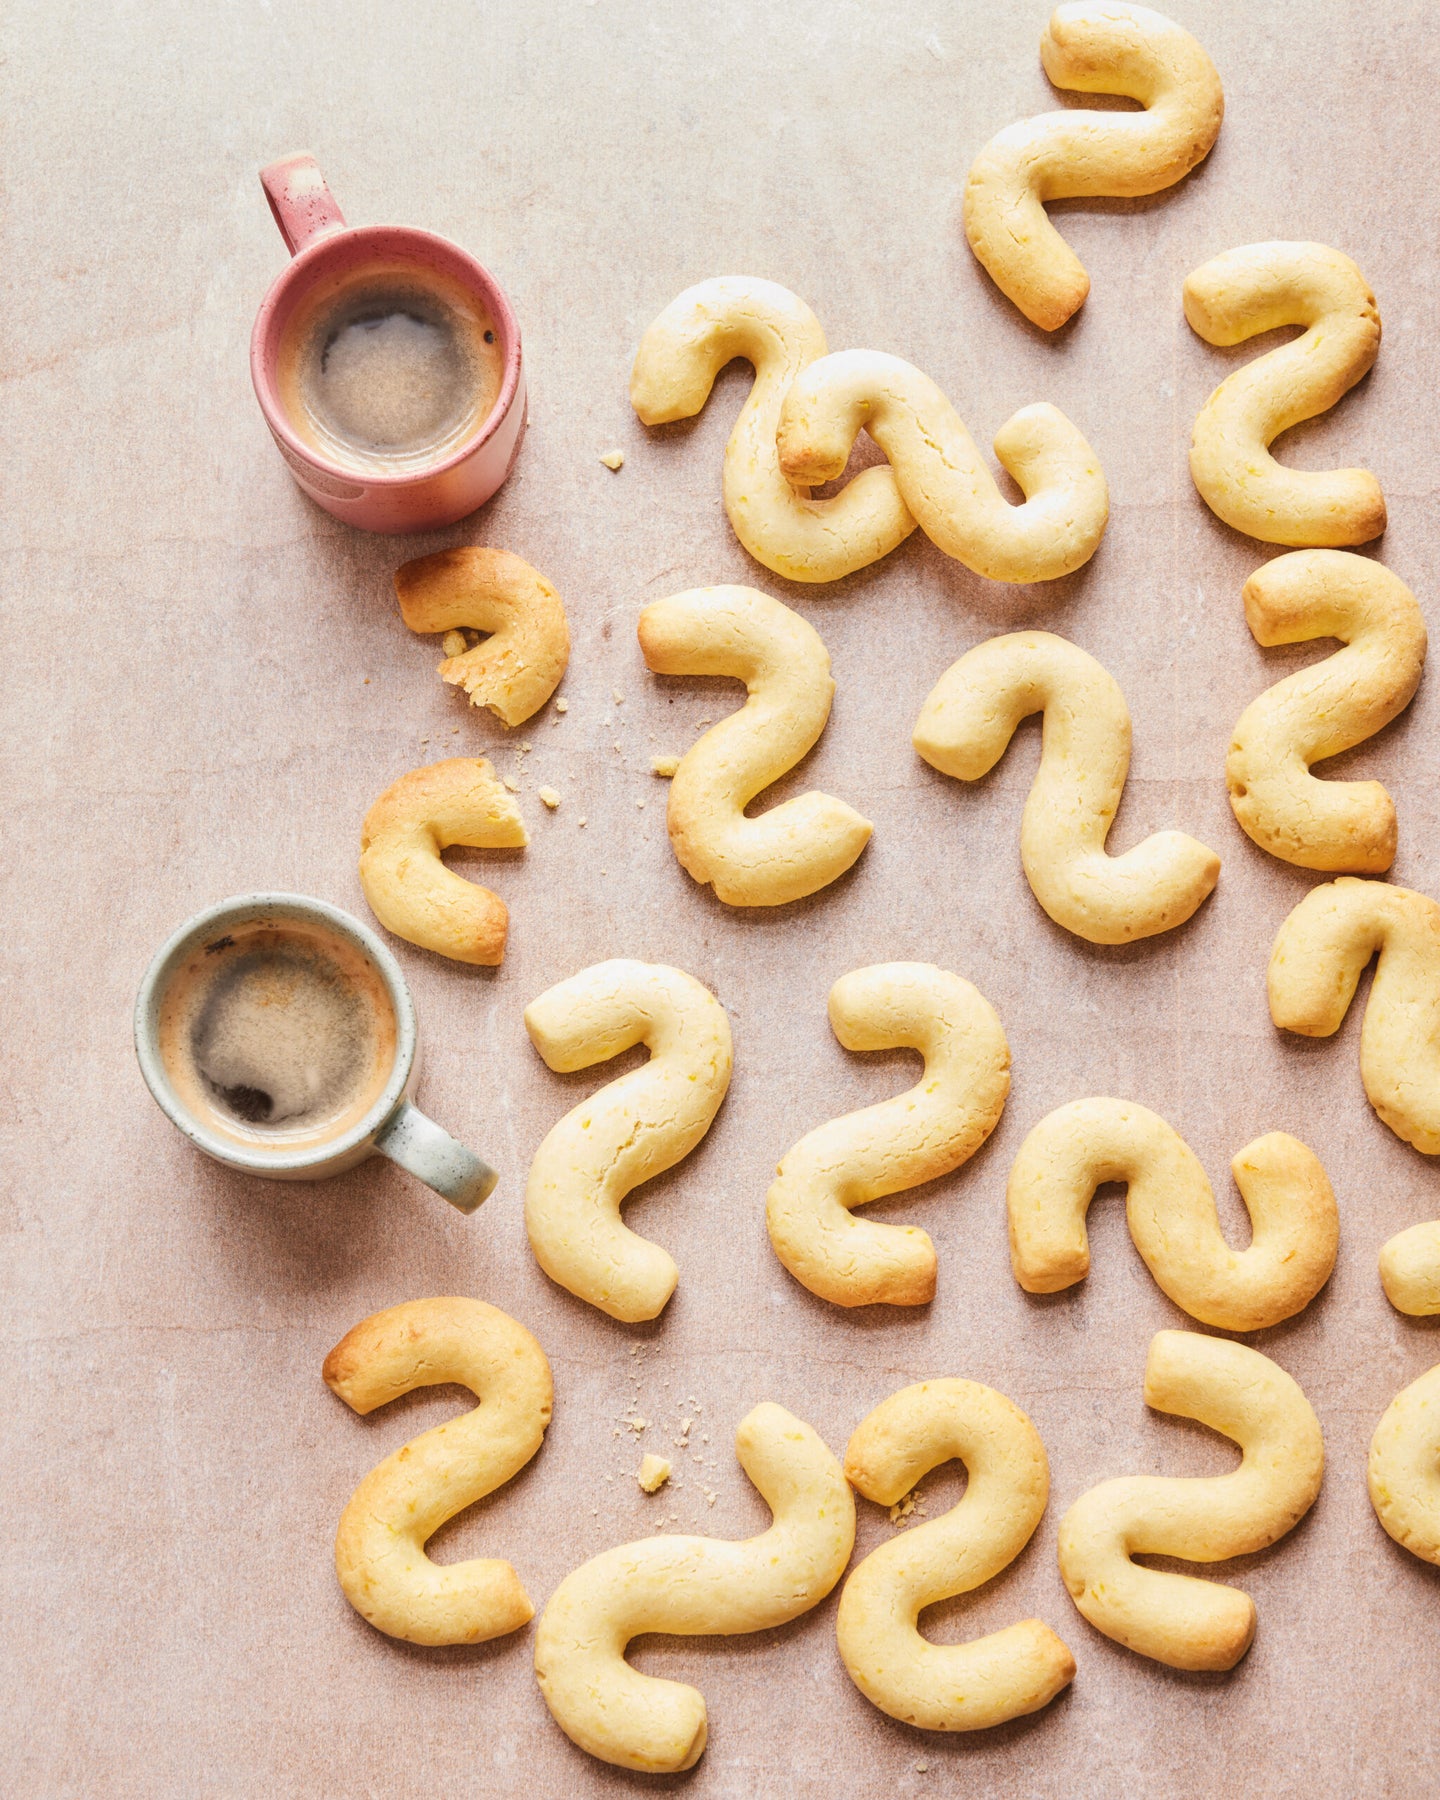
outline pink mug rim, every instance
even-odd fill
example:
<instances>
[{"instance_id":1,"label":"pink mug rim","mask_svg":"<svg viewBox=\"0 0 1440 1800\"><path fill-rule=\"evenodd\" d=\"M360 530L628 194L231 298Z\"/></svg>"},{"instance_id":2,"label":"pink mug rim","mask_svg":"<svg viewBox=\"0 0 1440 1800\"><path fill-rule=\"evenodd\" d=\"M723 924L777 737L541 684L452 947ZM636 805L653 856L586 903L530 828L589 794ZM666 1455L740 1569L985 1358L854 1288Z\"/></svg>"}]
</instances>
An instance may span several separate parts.
<instances>
[{"instance_id":1,"label":"pink mug rim","mask_svg":"<svg viewBox=\"0 0 1440 1800\"><path fill-rule=\"evenodd\" d=\"M268 289L255 318L251 336L250 369L256 396L270 429L297 458L338 482L367 488L398 489L429 481L467 461L503 425L515 400L521 377L522 356L519 323L501 286L482 264L453 240L415 226L364 225L326 231L296 252ZM506 350L504 375L497 401L475 432L441 461L398 474L361 471L327 457L297 435L289 423L277 393L271 352L273 323L281 302L293 288L304 284L316 262L334 254L335 246L369 238L400 240L400 244L436 248L458 260L480 292L503 335Z\"/></svg>"}]
</instances>

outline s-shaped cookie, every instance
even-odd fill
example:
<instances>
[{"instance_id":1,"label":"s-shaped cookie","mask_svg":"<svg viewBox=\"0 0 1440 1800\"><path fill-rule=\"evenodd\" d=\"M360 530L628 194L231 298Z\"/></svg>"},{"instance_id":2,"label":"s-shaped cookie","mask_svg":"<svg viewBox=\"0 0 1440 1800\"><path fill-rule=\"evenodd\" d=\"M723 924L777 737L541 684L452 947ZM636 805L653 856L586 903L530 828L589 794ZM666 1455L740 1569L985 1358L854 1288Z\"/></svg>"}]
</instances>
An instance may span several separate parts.
<instances>
[{"instance_id":1,"label":"s-shaped cookie","mask_svg":"<svg viewBox=\"0 0 1440 1800\"><path fill-rule=\"evenodd\" d=\"M567 668L570 641L564 608L556 589L525 560L501 549L469 546L442 551L407 562L395 574L394 583L404 622L412 631L428 635L468 626L491 634L484 642L439 664L441 679L464 690L473 705L489 707L504 724L513 728L532 716L550 697Z\"/></svg>"},{"instance_id":2,"label":"s-shaped cookie","mask_svg":"<svg viewBox=\"0 0 1440 1800\"><path fill-rule=\"evenodd\" d=\"M696 589L653 602L640 613L637 636L648 668L659 674L725 676L744 680L749 694L744 707L705 733L679 761L670 789L666 823L677 860L697 882L711 884L718 899L735 906L779 905L811 895L851 868L869 840L874 826L845 803L817 791L806 792L750 819L744 811L760 792L799 762L818 740L828 719L835 686L825 645L808 622L772 597L749 587L721 586Z\"/></svg>"},{"instance_id":3,"label":"s-shaped cookie","mask_svg":"<svg viewBox=\"0 0 1440 1800\"><path fill-rule=\"evenodd\" d=\"M1129 764L1131 732L1128 710L1118 685L1102 666L1077 646L1049 633L1027 631L991 639L968 652L942 676L923 706L912 737L916 750L934 768L964 781L978 780L998 763L1021 720L1039 710L1044 716L1040 765L1024 810L1021 832L1021 861L1035 897L1055 923L1090 942L1116 945L1168 930L1186 921L1214 889L1221 865L1217 855L1185 833L1160 831L1117 858L1107 854L1104 843L1122 795Z\"/></svg>"},{"instance_id":4,"label":"s-shaped cookie","mask_svg":"<svg viewBox=\"0 0 1440 1800\"><path fill-rule=\"evenodd\" d=\"M1392 1131L1426 1155L1440 1155L1440 905L1425 895L1381 882L1344 877L1312 889L1285 919L1274 941L1267 976L1271 1017L1277 1027L1311 1037L1330 1037L1341 1025L1365 967L1378 952L1379 958L1365 1011L1360 1050L1362 1081L1371 1104Z\"/></svg>"},{"instance_id":5,"label":"s-shaped cookie","mask_svg":"<svg viewBox=\"0 0 1440 1800\"><path fill-rule=\"evenodd\" d=\"M531 1619L534 1609L511 1564L497 1558L435 1564L425 1554L424 1544L448 1519L509 1481L538 1452L552 1412L552 1382L547 1358L532 1335L504 1312L473 1298L447 1297L409 1302L370 1316L347 1333L324 1360L323 1380L354 1412L364 1415L421 1386L458 1382L474 1391L479 1403L474 1410L420 1435L366 1475L342 1514L335 1545L336 1572L347 1599L373 1626L389 1635L429 1646L480 1642L514 1631Z\"/></svg>"},{"instance_id":6,"label":"s-shaped cookie","mask_svg":"<svg viewBox=\"0 0 1440 1800\"><path fill-rule=\"evenodd\" d=\"M1049 1488L1048 1461L1039 1435L1024 1412L992 1388L961 1379L937 1379L908 1386L881 1402L853 1433L845 1458L845 1476L867 1499L892 1507L930 1471L953 1458L963 1462L969 1479L963 1498L945 1514L882 1544L861 1562L846 1581L836 1621L839 1651L851 1678L871 1702L894 1718L925 1730L982 1730L1042 1708L1074 1678L1075 1663L1069 1649L1048 1626L1033 1617L965 1644L934 1644L921 1635L916 1622L923 1608L982 1586L1009 1565L1029 1541L1045 1510Z\"/></svg>"},{"instance_id":7,"label":"s-shaped cookie","mask_svg":"<svg viewBox=\"0 0 1440 1800\"><path fill-rule=\"evenodd\" d=\"M1251 704L1236 725L1227 760L1227 784L1235 816L1252 841L1279 858L1309 869L1373 874L1386 871L1395 857L1397 830L1394 803L1379 782L1335 782L1312 777L1309 764L1343 752L1379 731L1407 706L1420 681L1427 641L1424 619L1413 594L1396 576L1372 559L1337 550L1311 549L1278 557L1250 575L1243 592L1247 620L1257 641L1266 647L1328 637L1341 638L1346 648L1274 685Z\"/></svg>"},{"instance_id":8,"label":"s-shaped cookie","mask_svg":"<svg viewBox=\"0 0 1440 1800\"><path fill-rule=\"evenodd\" d=\"M907 361L878 351L850 350L825 356L798 374L785 397L778 437L781 470L792 481L816 485L840 476L862 427L888 455L904 501L932 541L949 556L989 579L1012 583L1051 580L1075 571L1095 553L1108 521L1108 489L1099 460L1079 429L1055 407L1044 402L1022 408L1003 425L992 442L997 458L1026 495L1023 504L1013 506L1001 494L958 413L937 385Z\"/></svg>"},{"instance_id":9,"label":"s-shaped cookie","mask_svg":"<svg viewBox=\"0 0 1440 1800\"><path fill-rule=\"evenodd\" d=\"M383 925L401 938L459 962L492 966L502 962L508 929L508 908L494 892L447 869L440 855L448 847L519 848L529 840L517 806L485 758L454 758L412 770L392 784L368 810L362 828L359 876L369 906Z\"/></svg>"},{"instance_id":10,"label":"s-shaped cookie","mask_svg":"<svg viewBox=\"0 0 1440 1800\"><path fill-rule=\"evenodd\" d=\"M1311 890L1282 924L1272 949L1267 978L1271 1018L1278 1027L1311 1037L1331 1036L1341 1025L1367 963L1379 952L1361 1033L1360 1062L1363 1086L1373 1108L1392 1131L1425 1155L1440 1155L1440 905L1425 895L1381 882L1344 877ZM1387 1296L1399 1311L1418 1316L1440 1312L1440 1222L1418 1225L1390 1239L1381 1251L1380 1272Z\"/></svg>"},{"instance_id":11,"label":"s-shaped cookie","mask_svg":"<svg viewBox=\"0 0 1440 1800\"><path fill-rule=\"evenodd\" d=\"M1379 484L1368 470L1300 471L1279 464L1268 447L1280 433L1329 409L1369 371L1379 351L1381 327L1374 296L1356 264L1339 252L1317 243L1265 242L1230 250L1193 272L1184 284L1184 310L1191 327L1210 344L1229 347L1278 327L1300 325L1309 329L1230 375L1203 405L1193 428L1190 464L1195 486L1211 510L1231 527L1263 541L1296 546L1338 547L1368 542L1386 530L1386 506Z\"/></svg>"},{"instance_id":12,"label":"s-shaped cookie","mask_svg":"<svg viewBox=\"0 0 1440 1800\"><path fill-rule=\"evenodd\" d=\"M1370 1449L1367 1474L1370 1499L1381 1524L1393 1539L1420 1559L1440 1565L1440 1369L1438 1365L1401 1391L1390 1404L1375 1431Z\"/></svg>"},{"instance_id":13,"label":"s-shaped cookie","mask_svg":"<svg viewBox=\"0 0 1440 1800\"><path fill-rule=\"evenodd\" d=\"M892 962L851 972L834 983L829 996L830 1024L843 1047L856 1052L913 1046L925 1055L924 1077L906 1093L817 1127L783 1157L767 1197L767 1227L776 1254L792 1275L813 1293L843 1307L870 1304L921 1305L934 1298L937 1259L929 1235L919 1228L854 1218L850 1209L947 1174L969 1159L997 1126L1009 1089L1010 1055L1003 1028L993 1009L968 981L931 965Z\"/></svg>"},{"instance_id":14,"label":"s-shaped cookie","mask_svg":"<svg viewBox=\"0 0 1440 1800\"><path fill-rule=\"evenodd\" d=\"M1126 96L1141 103L1142 112L1071 110L1048 113L1008 126L980 152L970 170L964 200L965 229L971 248L996 284L1033 323L1053 332L1083 304L1091 287L1086 270L1044 212L1045 201L1082 197L1143 197L1178 183L1209 153L1221 127L1224 104L1219 76L1201 44L1169 19L1149 9L1108 0L1082 0L1056 8L1041 39L1041 59L1050 82L1061 89Z\"/></svg>"},{"instance_id":15,"label":"s-shaped cookie","mask_svg":"<svg viewBox=\"0 0 1440 1800\"><path fill-rule=\"evenodd\" d=\"M1338 1247L1338 1213L1332 1188L1320 1162L1304 1144L1285 1133L1273 1132L1244 1147L1230 1164L1252 1224L1252 1242L1243 1252L1230 1249L1222 1234L1212 1190L1198 1159L1166 1121L1142 1106L1106 1097L1071 1102L1048 1115L1028 1134L1012 1167L1007 1192L1012 1267L1018 1284L1031 1293L1055 1293L1085 1278L1090 1267L1085 1215L1097 1188L1108 1181L1126 1183L1129 1232L1157 1283L1175 1303L1203 1323L1233 1332L1265 1329L1301 1311L1322 1287L1333 1269Z\"/></svg>"},{"instance_id":16,"label":"s-shaped cookie","mask_svg":"<svg viewBox=\"0 0 1440 1800\"><path fill-rule=\"evenodd\" d=\"M620 1206L636 1186L680 1162L704 1137L728 1089L733 1046L726 1012L696 979L673 967L617 958L590 967L547 990L525 1009L524 1022L533 1043L551 1070L567 1073L593 1066L643 1042L652 1052L649 1060L579 1103L553 1127L533 1156L525 1193L525 1224L537 1261L554 1282L618 1320L633 1322L657 1317L675 1288L679 1270L665 1249L631 1231L620 1219Z\"/></svg>"},{"instance_id":17,"label":"s-shaped cookie","mask_svg":"<svg viewBox=\"0 0 1440 1800\"><path fill-rule=\"evenodd\" d=\"M772 282L746 277L724 277L701 282L676 298L645 332L635 359L630 390L632 405L645 425L658 425L693 416L703 409L719 371L738 357L752 363L756 378L728 441L724 459L724 504L734 532L751 557L792 581L830 582L883 558L916 527L888 465L862 470L834 497L816 501L782 475L775 442L782 403L797 373L828 351L824 334L812 311L794 294Z\"/></svg>"},{"instance_id":18,"label":"s-shaped cookie","mask_svg":"<svg viewBox=\"0 0 1440 1800\"><path fill-rule=\"evenodd\" d=\"M1137 1554L1176 1557L1204 1564L1265 1549L1291 1530L1311 1507L1321 1487L1324 1447L1315 1414L1298 1386L1280 1366L1248 1346L1187 1332L1161 1331L1151 1341L1145 1376L1145 1403L1159 1411L1196 1420L1238 1442L1243 1462L1227 1475L1196 1479L1137 1476L1109 1480L1085 1493L1068 1511L1060 1523L1058 1546L1060 1571L1079 1611L1097 1630L1138 1653L1183 1670L1228 1670L1238 1662L1253 1641L1257 1612L1247 1593L1223 1584L1145 1567L1130 1560Z\"/></svg>"},{"instance_id":19,"label":"s-shaped cookie","mask_svg":"<svg viewBox=\"0 0 1440 1800\"><path fill-rule=\"evenodd\" d=\"M645 1772L666 1773L691 1768L704 1752L708 1728L704 1697L694 1687L641 1674L624 1661L627 1644L639 1634L728 1635L771 1629L818 1605L840 1579L854 1546L854 1501L837 1461L812 1429L778 1405L763 1402L742 1420L736 1434L736 1457L775 1517L768 1531L741 1542L678 1534L618 1546L591 1559L565 1579L547 1604L537 1630L534 1669L553 1718L578 1746L606 1762Z\"/></svg>"}]
</instances>

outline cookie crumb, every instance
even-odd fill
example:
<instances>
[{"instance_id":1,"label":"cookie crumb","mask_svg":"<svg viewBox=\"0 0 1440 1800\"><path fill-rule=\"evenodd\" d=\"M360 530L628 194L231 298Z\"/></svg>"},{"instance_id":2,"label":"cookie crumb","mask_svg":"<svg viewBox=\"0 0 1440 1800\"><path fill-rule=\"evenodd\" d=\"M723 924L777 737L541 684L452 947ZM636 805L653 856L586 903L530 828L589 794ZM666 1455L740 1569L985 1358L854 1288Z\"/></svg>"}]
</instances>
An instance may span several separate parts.
<instances>
[{"instance_id":1,"label":"cookie crumb","mask_svg":"<svg viewBox=\"0 0 1440 1800\"><path fill-rule=\"evenodd\" d=\"M529 754L532 750L532 744L528 741L521 741L519 748L522 754Z\"/></svg>"},{"instance_id":2,"label":"cookie crumb","mask_svg":"<svg viewBox=\"0 0 1440 1800\"><path fill-rule=\"evenodd\" d=\"M644 809L646 802L644 798L637 798L635 803L638 809Z\"/></svg>"},{"instance_id":3,"label":"cookie crumb","mask_svg":"<svg viewBox=\"0 0 1440 1800\"><path fill-rule=\"evenodd\" d=\"M468 643L462 632L457 629L452 629L444 634L442 641L442 648L447 658L457 657L465 653L469 647Z\"/></svg>"},{"instance_id":4,"label":"cookie crumb","mask_svg":"<svg viewBox=\"0 0 1440 1800\"><path fill-rule=\"evenodd\" d=\"M601 463L613 472L619 472L625 461L624 453L617 447L600 454L599 459Z\"/></svg>"},{"instance_id":5,"label":"cookie crumb","mask_svg":"<svg viewBox=\"0 0 1440 1800\"><path fill-rule=\"evenodd\" d=\"M923 1773L927 1772L928 1768L928 1763L924 1761L918 1761L915 1765L916 1772Z\"/></svg>"},{"instance_id":6,"label":"cookie crumb","mask_svg":"<svg viewBox=\"0 0 1440 1800\"><path fill-rule=\"evenodd\" d=\"M612 690L612 697L615 704L619 705L624 703L625 695L617 688Z\"/></svg>"},{"instance_id":7,"label":"cookie crumb","mask_svg":"<svg viewBox=\"0 0 1440 1800\"><path fill-rule=\"evenodd\" d=\"M558 791L548 787L542 787L539 791L539 798L546 807L552 811L560 805L562 797Z\"/></svg>"},{"instance_id":8,"label":"cookie crumb","mask_svg":"<svg viewBox=\"0 0 1440 1800\"><path fill-rule=\"evenodd\" d=\"M643 1459L636 1477L639 1487L648 1494L655 1494L671 1475L671 1464L666 1458L647 1453Z\"/></svg>"},{"instance_id":9,"label":"cookie crumb","mask_svg":"<svg viewBox=\"0 0 1440 1800\"><path fill-rule=\"evenodd\" d=\"M652 756L651 763L651 771L655 776L666 779L673 778L679 769L680 757L669 754Z\"/></svg>"},{"instance_id":10,"label":"cookie crumb","mask_svg":"<svg viewBox=\"0 0 1440 1800\"><path fill-rule=\"evenodd\" d=\"M581 814L577 822L579 827L584 828L587 824L587 817Z\"/></svg>"},{"instance_id":11,"label":"cookie crumb","mask_svg":"<svg viewBox=\"0 0 1440 1800\"><path fill-rule=\"evenodd\" d=\"M563 714L568 711L568 700L563 697L559 697L554 702L554 709L556 713Z\"/></svg>"},{"instance_id":12,"label":"cookie crumb","mask_svg":"<svg viewBox=\"0 0 1440 1800\"><path fill-rule=\"evenodd\" d=\"M510 793L518 793L520 790L519 783L511 777L507 776L503 778L503 785Z\"/></svg>"}]
</instances>

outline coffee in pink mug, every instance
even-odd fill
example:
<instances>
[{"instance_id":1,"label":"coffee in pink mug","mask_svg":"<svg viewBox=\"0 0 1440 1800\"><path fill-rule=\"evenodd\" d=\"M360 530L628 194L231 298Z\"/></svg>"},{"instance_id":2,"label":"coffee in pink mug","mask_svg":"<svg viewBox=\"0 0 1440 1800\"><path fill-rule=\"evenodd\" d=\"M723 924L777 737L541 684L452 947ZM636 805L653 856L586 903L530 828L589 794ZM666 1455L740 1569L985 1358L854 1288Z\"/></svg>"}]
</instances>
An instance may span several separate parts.
<instances>
[{"instance_id":1,"label":"coffee in pink mug","mask_svg":"<svg viewBox=\"0 0 1440 1800\"><path fill-rule=\"evenodd\" d=\"M485 268L451 241L423 230L403 227L348 227L313 157L302 153L269 165L260 174L265 194L293 259L268 292L256 318L251 345L251 377L269 429L296 482L323 510L361 529L390 533L417 532L452 524L475 510L501 487L516 459L526 420L526 392L518 324L503 292Z\"/></svg>"}]
</instances>

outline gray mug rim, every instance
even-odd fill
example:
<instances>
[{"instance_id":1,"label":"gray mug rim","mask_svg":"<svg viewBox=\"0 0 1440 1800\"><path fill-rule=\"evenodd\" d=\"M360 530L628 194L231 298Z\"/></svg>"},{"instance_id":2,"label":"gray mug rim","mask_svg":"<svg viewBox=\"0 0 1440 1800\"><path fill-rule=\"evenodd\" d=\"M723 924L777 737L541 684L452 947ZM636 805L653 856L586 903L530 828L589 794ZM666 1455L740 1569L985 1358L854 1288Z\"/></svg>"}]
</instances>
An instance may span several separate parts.
<instances>
[{"instance_id":1,"label":"gray mug rim","mask_svg":"<svg viewBox=\"0 0 1440 1800\"><path fill-rule=\"evenodd\" d=\"M137 995L134 1013L134 1044L141 1073L153 1098L172 1123L203 1152L226 1165L258 1174L291 1174L313 1168L320 1171L372 1141L404 1100L418 1049L415 1006L397 961L376 934L349 913L325 901L297 893L263 891L233 896L200 911L172 932L152 958ZM366 1114L340 1137L323 1144L280 1154L250 1153L244 1144L210 1131L186 1109L172 1088L159 1051L157 1026L160 1001L179 961L199 938L227 924L253 923L268 913L282 918L320 920L361 948L378 967L396 1015L396 1050L394 1064L384 1089Z\"/></svg>"}]
</instances>

